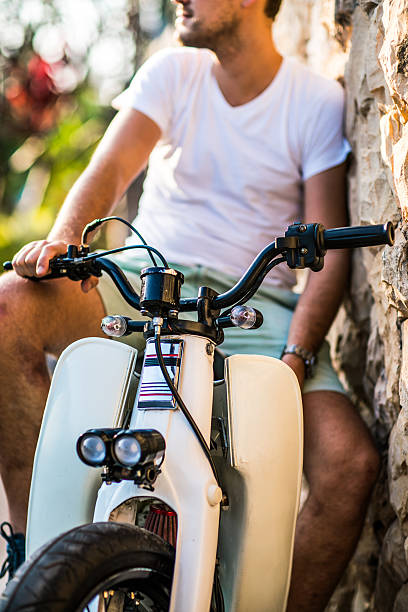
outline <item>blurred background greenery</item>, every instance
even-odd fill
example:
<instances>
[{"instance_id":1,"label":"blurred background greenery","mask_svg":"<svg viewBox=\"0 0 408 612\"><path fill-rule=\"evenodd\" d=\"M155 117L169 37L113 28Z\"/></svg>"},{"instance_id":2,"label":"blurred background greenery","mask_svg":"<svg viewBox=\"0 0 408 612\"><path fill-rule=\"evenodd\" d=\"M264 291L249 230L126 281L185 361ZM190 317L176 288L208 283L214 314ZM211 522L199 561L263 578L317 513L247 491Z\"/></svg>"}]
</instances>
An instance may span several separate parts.
<instances>
[{"instance_id":1,"label":"blurred background greenery","mask_svg":"<svg viewBox=\"0 0 408 612\"><path fill-rule=\"evenodd\" d=\"M0 262L7 260L24 244L32 240L45 237L70 187L87 164L94 149L114 113L109 103L128 83L137 67L153 49L171 41L172 6L168 0L0 0ZM134 216L140 187L140 179L120 205L125 215ZM113 234L103 237L110 246L124 237Z\"/></svg>"}]
</instances>

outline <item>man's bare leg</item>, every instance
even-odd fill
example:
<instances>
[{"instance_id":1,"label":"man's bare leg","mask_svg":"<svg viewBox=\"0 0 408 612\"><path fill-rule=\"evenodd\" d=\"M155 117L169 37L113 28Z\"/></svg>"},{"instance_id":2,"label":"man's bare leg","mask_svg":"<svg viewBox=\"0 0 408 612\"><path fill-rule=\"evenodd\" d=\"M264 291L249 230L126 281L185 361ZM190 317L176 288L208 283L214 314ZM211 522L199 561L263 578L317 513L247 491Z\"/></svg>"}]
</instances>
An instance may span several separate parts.
<instances>
[{"instance_id":1,"label":"man's bare leg","mask_svg":"<svg viewBox=\"0 0 408 612\"><path fill-rule=\"evenodd\" d=\"M296 531L293 570L287 612L323 612L353 553L360 535L369 498L378 473L379 459L368 430L346 396L336 392L316 391L304 395L304 430L305 440L304 471L310 487L310 493L299 517Z\"/></svg>"},{"instance_id":2,"label":"man's bare leg","mask_svg":"<svg viewBox=\"0 0 408 612\"><path fill-rule=\"evenodd\" d=\"M0 277L0 333L2 349L0 355L0 469L8 499L12 525L16 532L25 532L27 506L33 459L43 411L49 387L49 376L45 361L45 351L58 355L70 343L85 336L101 336L100 320L104 315L103 305L97 290L84 295L79 284L65 279L36 282L23 279L12 272Z\"/></svg>"}]
</instances>

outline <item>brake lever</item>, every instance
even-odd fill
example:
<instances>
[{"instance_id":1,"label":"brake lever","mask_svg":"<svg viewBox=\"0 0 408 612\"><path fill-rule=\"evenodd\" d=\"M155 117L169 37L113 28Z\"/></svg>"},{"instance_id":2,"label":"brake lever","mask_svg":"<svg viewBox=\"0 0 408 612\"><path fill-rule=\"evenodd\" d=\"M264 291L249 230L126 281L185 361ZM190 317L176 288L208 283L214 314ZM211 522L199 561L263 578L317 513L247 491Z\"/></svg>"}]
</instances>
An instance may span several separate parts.
<instances>
[{"instance_id":1,"label":"brake lever","mask_svg":"<svg viewBox=\"0 0 408 612\"><path fill-rule=\"evenodd\" d=\"M51 272L42 278L45 279L66 277L74 281L80 281L88 279L91 276L101 277L102 275L101 267L98 261L93 259L87 261L87 257L74 257L64 256L64 258L58 257L51 259L49 263Z\"/></svg>"}]
</instances>

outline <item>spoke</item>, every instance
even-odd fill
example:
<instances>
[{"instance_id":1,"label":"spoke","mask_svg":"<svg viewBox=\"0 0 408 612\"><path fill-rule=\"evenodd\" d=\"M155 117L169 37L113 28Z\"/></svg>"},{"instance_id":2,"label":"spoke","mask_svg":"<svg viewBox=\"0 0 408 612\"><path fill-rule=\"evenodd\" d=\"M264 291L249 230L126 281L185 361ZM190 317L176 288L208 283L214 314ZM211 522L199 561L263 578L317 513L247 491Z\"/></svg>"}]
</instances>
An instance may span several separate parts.
<instances>
[{"instance_id":1,"label":"spoke","mask_svg":"<svg viewBox=\"0 0 408 612\"><path fill-rule=\"evenodd\" d=\"M110 597L108 598L103 597L104 607L104 612L108 612L109 605L110 601Z\"/></svg>"},{"instance_id":2,"label":"spoke","mask_svg":"<svg viewBox=\"0 0 408 612\"><path fill-rule=\"evenodd\" d=\"M100 593L99 598L99 605L98 609L102 612L109 612L111 609L111 603L113 604L113 608L111 612L116 612L118 603L121 610L127 610L129 605L133 604L135 612L163 612L163 608L157 605L151 597L142 592L119 588L118 591L116 586L114 590L106 590ZM83 607L83 612L91 612L89 605L88 603L84 609ZM122 601L121 596L125 598ZM103 610L101 607L103 601Z\"/></svg>"}]
</instances>

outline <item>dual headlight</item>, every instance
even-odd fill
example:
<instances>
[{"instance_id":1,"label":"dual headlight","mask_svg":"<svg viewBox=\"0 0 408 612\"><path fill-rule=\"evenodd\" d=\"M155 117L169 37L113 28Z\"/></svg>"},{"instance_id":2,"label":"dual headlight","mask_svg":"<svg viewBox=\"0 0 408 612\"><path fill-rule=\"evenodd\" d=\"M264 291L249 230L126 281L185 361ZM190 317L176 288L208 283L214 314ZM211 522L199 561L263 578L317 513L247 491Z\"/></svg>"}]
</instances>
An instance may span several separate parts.
<instances>
[{"instance_id":1,"label":"dual headlight","mask_svg":"<svg viewBox=\"0 0 408 612\"><path fill-rule=\"evenodd\" d=\"M165 441L162 435L156 430L134 430L112 429L92 429L81 435L77 442L77 453L80 459L86 464L93 467L98 467L117 464L126 468L131 469L138 465L153 463L157 465L161 463L165 453Z\"/></svg>"}]
</instances>

